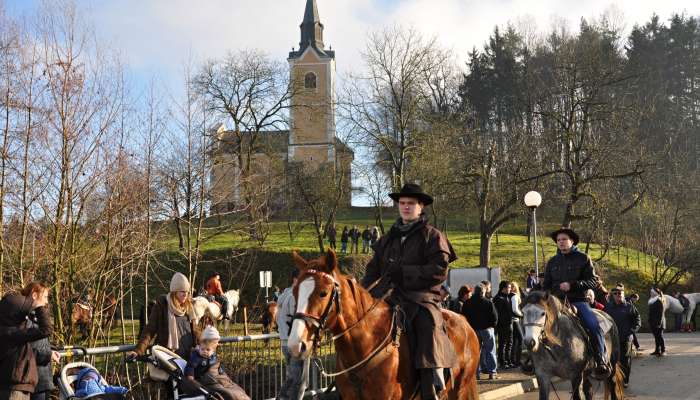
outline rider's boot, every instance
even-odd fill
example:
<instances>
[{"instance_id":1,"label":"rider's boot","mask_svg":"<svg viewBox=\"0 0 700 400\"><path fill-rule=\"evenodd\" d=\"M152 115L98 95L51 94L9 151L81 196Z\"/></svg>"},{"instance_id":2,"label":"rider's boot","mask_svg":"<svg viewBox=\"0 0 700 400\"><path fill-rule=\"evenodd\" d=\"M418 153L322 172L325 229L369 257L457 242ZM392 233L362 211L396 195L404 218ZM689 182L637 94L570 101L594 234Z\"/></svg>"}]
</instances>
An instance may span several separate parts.
<instances>
[{"instance_id":1,"label":"rider's boot","mask_svg":"<svg viewBox=\"0 0 700 400\"><path fill-rule=\"evenodd\" d=\"M591 338L591 345L593 350L594 356L595 366L593 374L593 377L597 379L602 379L606 378L610 376L612 370L610 365L607 359L607 355L604 349L599 349L596 338Z\"/></svg>"},{"instance_id":2,"label":"rider's boot","mask_svg":"<svg viewBox=\"0 0 700 400\"><path fill-rule=\"evenodd\" d=\"M421 400L438 400L437 394L435 390L434 379L434 373L433 369L427 368L419 369L420 373L420 384Z\"/></svg>"}]
</instances>

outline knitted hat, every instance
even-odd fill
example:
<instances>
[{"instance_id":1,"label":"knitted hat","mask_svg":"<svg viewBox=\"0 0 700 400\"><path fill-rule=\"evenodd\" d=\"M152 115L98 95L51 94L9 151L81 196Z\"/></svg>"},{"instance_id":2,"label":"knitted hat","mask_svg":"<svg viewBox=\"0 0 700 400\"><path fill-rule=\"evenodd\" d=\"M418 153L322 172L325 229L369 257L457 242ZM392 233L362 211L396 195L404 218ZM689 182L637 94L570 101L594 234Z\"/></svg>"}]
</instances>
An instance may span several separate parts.
<instances>
[{"instance_id":1,"label":"knitted hat","mask_svg":"<svg viewBox=\"0 0 700 400\"><path fill-rule=\"evenodd\" d=\"M181 273L177 272L172 276L170 283L170 293L179 291L190 292L190 284L186 276Z\"/></svg>"},{"instance_id":2,"label":"knitted hat","mask_svg":"<svg viewBox=\"0 0 700 400\"><path fill-rule=\"evenodd\" d=\"M215 327L211 326L207 326L202 332L200 338L200 340L218 340L220 339L220 335L218 331Z\"/></svg>"}]
</instances>

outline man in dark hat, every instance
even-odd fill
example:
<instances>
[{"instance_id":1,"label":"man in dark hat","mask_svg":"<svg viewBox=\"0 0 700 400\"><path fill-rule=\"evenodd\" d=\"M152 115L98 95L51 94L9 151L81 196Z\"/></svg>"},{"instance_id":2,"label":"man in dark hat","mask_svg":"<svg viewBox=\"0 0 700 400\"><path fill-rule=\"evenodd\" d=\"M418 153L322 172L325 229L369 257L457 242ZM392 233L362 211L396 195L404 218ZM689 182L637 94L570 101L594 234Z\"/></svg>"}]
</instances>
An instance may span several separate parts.
<instances>
[{"instance_id":1,"label":"man in dark hat","mask_svg":"<svg viewBox=\"0 0 700 400\"><path fill-rule=\"evenodd\" d=\"M405 184L401 191L389 195L398 205L400 217L396 220L389 233L383 236L374 245L374 256L368 265L362 283L364 287L374 286L371 290L373 297L380 297L393 288L392 301L400 304L405 315L404 320L414 366L419 372L421 387L421 398L425 400L437 399L437 393L445 388L446 371L455 366L457 361L454 349L447 335L440 307L441 297L441 284L447 280L448 264L456 259L456 254L444 234L429 224L423 210L434 200L415 184Z\"/></svg>"},{"instance_id":2,"label":"man in dark hat","mask_svg":"<svg viewBox=\"0 0 700 400\"><path fill-rule=\"evenodd\" d=\"M592 261L588 255L580 251L576 246L580 239L576 232L568 228L562 228L549 235L557 245L557 254L549 260L546 266L543 285L543 289L549 291L561 299L566 300L577 308L579 316L585 327L589 332L592 338L591 343L594 348L595 367L594 376L599 379L609 376L611 369L606 354L604 336L596 317L585 297L585 290L590 289L595 290L599 280L595 272Z\"/></svg>"},{"instance_id":3,"label":"man in dark hat","mask_svg":"<svg viewBox=\"0 0 700 400\"><path fill-rule=\"evenodd\" d=\"M630 378L632 358L631 357L631 345L633 334L641 328L641 317L635 306L631 302L627 302L624 295L624 285L619 283L616 287L611 290L612 299L605 305L604 311L612 317L617 327L619 336L620 356L620 362L624 375L623 386L628 387Z\"/></svg>"}]
</instances>

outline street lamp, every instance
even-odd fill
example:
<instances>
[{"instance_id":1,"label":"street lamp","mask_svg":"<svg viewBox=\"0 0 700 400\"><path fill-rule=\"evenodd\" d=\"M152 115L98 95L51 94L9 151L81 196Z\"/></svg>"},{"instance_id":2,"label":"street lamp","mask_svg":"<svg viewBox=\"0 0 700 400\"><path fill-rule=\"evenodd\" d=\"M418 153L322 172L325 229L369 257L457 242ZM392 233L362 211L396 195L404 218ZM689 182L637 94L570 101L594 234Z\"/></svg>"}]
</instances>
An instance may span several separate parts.
<instances>
[{"instance_id":1,"label":"street lamp","mask_svg":"<svg viewBox=\"0 0 700 400\"><path fill-rule=\"evenodd\" d=\"M525 194L524 201L525 205L532 210L533 234L535 269L537 279L539 279L539 268L537 246L537 235L536 214L536 210L540 205L542 201L541 195L536 191L531 191Z\"/></svg>"}]
</instances>

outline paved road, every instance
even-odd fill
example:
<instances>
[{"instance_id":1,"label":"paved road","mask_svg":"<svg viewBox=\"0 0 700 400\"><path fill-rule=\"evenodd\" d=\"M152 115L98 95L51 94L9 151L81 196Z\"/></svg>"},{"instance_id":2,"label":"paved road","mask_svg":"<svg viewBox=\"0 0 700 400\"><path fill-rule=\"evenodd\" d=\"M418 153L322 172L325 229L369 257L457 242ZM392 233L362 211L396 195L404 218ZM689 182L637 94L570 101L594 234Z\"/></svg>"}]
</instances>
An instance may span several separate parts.
<instances>
[{"instance_id":1,"label":"paved road","mask_svg":"<svg viewBox=\"0 0 700 400\"><path fill-rule=\"evenodd\" d=\"M668 356L661 358L647 355L653 350L654 342L651 334L643 334L639 336L644 355L633 360L632 371L630 385L626 392L626 399L641 400L700 400L700 333L685 334L669 333L665 335ZM561 382L556 386L561 400L570 399L570 384ZM513 400L538 400L537 392L512 397ZM596 392L595 399L603 399L603 387ZM549 399L558 399L552 391Z\"/></svg>"}]
</instances>

